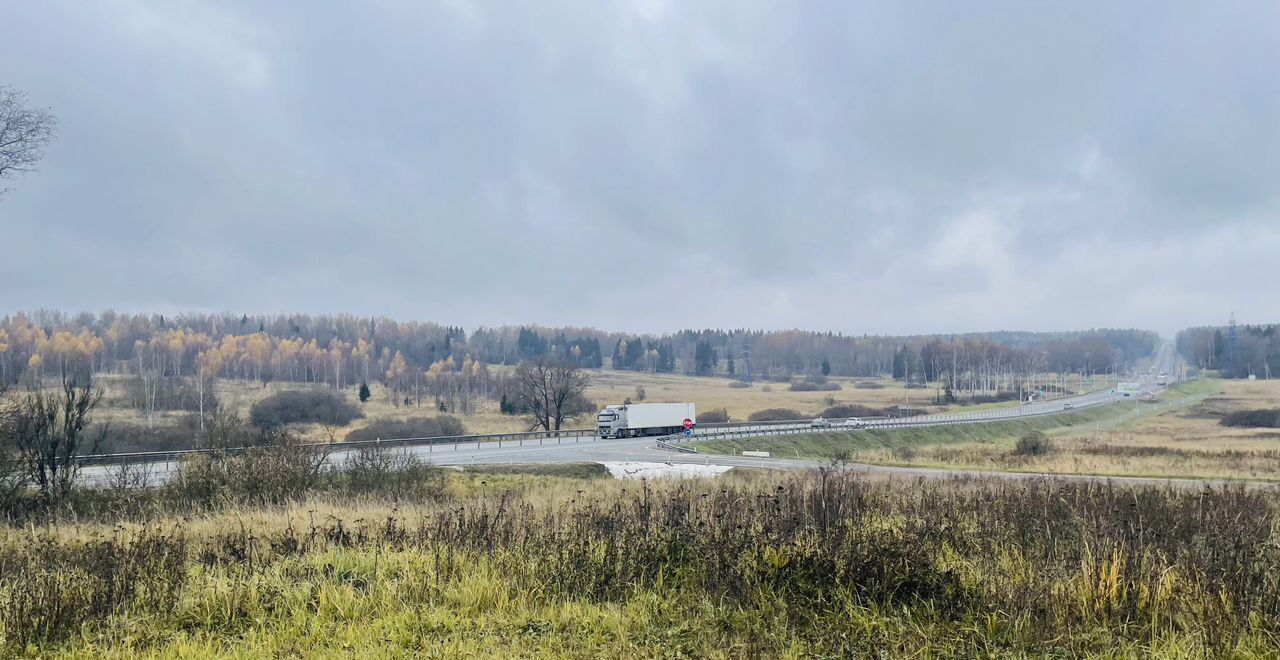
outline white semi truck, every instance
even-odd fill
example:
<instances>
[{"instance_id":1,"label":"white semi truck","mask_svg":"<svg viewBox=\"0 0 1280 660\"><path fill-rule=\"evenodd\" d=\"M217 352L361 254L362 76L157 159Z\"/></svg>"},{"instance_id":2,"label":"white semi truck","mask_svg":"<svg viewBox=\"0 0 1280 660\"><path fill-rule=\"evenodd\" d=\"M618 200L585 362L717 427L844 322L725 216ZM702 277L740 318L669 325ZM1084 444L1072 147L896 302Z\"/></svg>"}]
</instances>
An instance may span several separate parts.
<instances>
[{"instance_id":1,"label":"white semi truck","mask_svg":"<svg viewBox=\"0 0 1280 660\"><path fill-rule=\"evenodd\" d=\"M597 435L602 438L617 438L656 435L666 435L683 432L685 419L696 424L695 403L632 403L628 404L606 406L597 416Z\"/></svg>"}]
</instances>

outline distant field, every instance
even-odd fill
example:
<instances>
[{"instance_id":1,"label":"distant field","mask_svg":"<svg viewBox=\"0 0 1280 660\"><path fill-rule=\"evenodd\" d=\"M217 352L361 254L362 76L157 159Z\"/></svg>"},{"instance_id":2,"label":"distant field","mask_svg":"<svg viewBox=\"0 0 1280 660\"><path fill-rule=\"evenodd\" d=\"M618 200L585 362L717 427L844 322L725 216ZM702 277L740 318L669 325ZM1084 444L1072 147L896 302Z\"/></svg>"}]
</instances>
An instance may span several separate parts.
<instances>
[{"instance_id":1,"label":"distant field","mask_svg":"<svg viewBox=\"0 0 1280 660\"><path fill-rule=\"evenodd\" d=\"M933 390L906 390L901 383L888 379L831 379L841 385L841 391L789 392L787 383L756 383L746 388L733 388L729 379L603 370L590 370L591 383L586 396L599 406L637 399L636 387L644 387L647 402L695 402L700 412L725 408L733 421L744 421L751 413L768 408L791 408L806 416L815 416L832 404L858 404L876 408L887 408L909 401L914 406L934 410L944 409L926 403L932 401ZM366 416L344 427L332 430L339 441L349 432L379 420L398 420L439 414L425 397L422 406L393 405L388 399L387 390L377 383L370 383L372 398L360 407ZM223 406L246 415L255 402L280 391L324 387L287 382L258 383L222 379L216 385L217 398ZM95 414L96 420L117 425L145 425L143 411L126 405L125 389L128 378L115 376L101 376L99 381L107 391L103 404ZM529 431L528 423L523 417L499 414L497 401L480 401L478 396L473 414L455 413L471 434ZM190 414L183 412L157 411L153 422L160 426L177 426ZM299 431L312 440L326 441L328 430L317 427L301 427ZM595 420L585 417L570 424L572 428L591 426ZM348 388L342 392L353 403L357 401L354 389ZM871 383L870 387L855 387L856 382Z\"/></svg>"},{"instance_id":2,"label":"distant field","mask_svg":"<svg viewBox=\"0 0 1280 660\"><path fill-rule=\"evenodd\" d=\"M640 385L646 389L647 402L695 402L699 411L725 408L733 421L743 421L753 412L769 408L792 408L807 416L813 416L830 406L829 399L838 404L859 404L877 408L891 407L908 402L917 407L932 404L933 390L906 390L902 383L887 379L861 379L831 378L831 382L838 383L842 389L830 391L794 392L788 390L788 384L758 381L746 388L730 387L737 381L721 378L709 378L667 374L656 374L594 370L588 397L598 403L621 403L628 397L635 401L635 388ZM855 388L855 382L870 382L881 387L874 389Z\"/></svg>"}]
</instances>

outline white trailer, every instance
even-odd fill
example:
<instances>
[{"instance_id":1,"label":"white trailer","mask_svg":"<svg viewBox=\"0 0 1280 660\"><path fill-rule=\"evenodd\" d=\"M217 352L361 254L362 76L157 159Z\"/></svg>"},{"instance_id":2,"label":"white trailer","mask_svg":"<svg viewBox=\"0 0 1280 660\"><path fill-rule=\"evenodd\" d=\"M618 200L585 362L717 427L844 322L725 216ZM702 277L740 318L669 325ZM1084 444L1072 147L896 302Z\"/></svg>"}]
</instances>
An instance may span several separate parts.
<instances>
[{"instance_id":1,"label":"white trailer","mask_svg":"<svg viewBox=\"0 0 1280 660\"><path fill-rule=\"evenodd\" d=\"M695 403L632 403L631 404L611 405L599 412L597 419L597 435L602 438L615 438L654 435L667 435L682 432L686 418L696 424Z\"/></svg>"}]
</instances>

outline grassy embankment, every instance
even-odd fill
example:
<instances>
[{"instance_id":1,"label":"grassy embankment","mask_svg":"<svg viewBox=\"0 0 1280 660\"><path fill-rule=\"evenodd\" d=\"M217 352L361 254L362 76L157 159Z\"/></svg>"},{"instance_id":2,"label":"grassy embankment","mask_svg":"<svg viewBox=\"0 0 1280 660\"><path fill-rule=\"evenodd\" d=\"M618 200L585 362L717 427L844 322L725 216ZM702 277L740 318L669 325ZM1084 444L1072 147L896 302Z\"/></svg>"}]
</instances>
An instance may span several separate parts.
<instances>
[{"instance_id":1,"label":"grassy embankment","mask_svg":"<svg viewBox=\"0 0 1280 660\"><path fill-rule=\"evenodd\" d=\"M1040 482L961 481L897 482L831 472L652 484L506 475L506 486L460 474L468 487L431 502L313 498L273 507L234 508L127 523L54 520L35 528L0 531L0 653L55 657L278 657L282 656L443 657L779 657L1272 656L1280 650L1280 545L1277 495L1241 489L1201 491Z\"/></svg>"}]
</instances>

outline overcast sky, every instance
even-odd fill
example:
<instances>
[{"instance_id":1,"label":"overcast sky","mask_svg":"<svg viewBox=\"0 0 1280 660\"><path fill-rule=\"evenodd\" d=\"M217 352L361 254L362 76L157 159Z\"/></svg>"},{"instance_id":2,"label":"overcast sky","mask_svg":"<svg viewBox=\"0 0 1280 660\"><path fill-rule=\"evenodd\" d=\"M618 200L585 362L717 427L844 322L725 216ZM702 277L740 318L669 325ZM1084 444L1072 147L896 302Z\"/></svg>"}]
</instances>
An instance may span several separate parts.
<instances>
[{"instance_id":1,"label":"overcast sky","mask_svg":"<svg viewBox=\"0 0 1280 660\"><path fill-rule=\"evenodd\" d=\"M1224 2L791 2L468 2L271 3L1 0L0 83L15 86L58 115L59 132L38 172L11 182L0 204L0 313L36 308L147 311L352 312L467 325L533 322L656 332L690 326L830 329L854 334L1136 326L1170 332L1187 325L1223 322L1233 310L1242 321L1280 321L1280 2Z\"/></svg>"}]
</instances>

